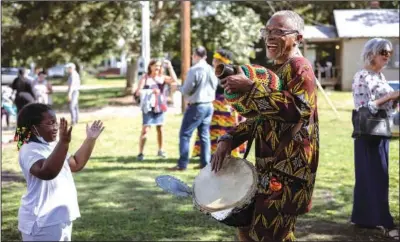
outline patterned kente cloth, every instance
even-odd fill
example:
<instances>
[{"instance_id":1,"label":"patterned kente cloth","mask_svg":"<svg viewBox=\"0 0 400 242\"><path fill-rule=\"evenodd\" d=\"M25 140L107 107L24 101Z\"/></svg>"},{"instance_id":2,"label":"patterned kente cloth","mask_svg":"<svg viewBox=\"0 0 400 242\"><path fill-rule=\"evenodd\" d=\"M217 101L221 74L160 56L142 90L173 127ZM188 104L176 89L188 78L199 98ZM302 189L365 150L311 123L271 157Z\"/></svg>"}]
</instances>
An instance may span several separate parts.
<instances>
[{"instance_id":1,"label":"patterned kente cloth","mask_svg":"<svg viewBox=\"0 0 400 242\"><path fill-rule=\"evenodd\" d=\"M236 147L246 141L250 132L255 131L254 140L256 159L256 167L260 181L259 190L255 198L255 207L252 224L248 229L240 229L248 241L286 241L294 239L293 233L297 216L308 212L310 208L319 156L319 138L317 104L317 93L314 72L309 61L302 57L297 57L280 67L277 74L283 83L281 91L273 90L268 82L264 83L257 80L250 91L236 98L240 102L232 105L239 108L239 113L251 118L240 124L233 130L229 132L233 137L233 147ZM286 131L291 130L300 120L303 124L299 132L293 137L280 155L274 160L274 153Z\"/></svg>"},{"instance_id":2,"label":"patterned kente cloth","mask_svg":"<svg viewBox=\"0 0 400 242\"><path fill-rule=\"evenodd\" d=\"M243 116L239 115L235 110L240 110L242 114L245 114L243 105L240 104L240 100L244 98L238 94L233 93L229 94L223 91L219 93L217 88L216 98L213 102L214 111L210 127L211 153L214 154L216 150L218 137L223 135L244 120ZM244 74L253 80L267 84L271 89L280 90L282 87L282 83L277 75L271 71L259 65L241 65ZM232 151L231 155L234 157L238 157L246 151L246 142ZM199 135L197 134L196 140L193 151L192 157L200 156L200 152L201 152Z\"/></svg>"},{"instance_id":3,"label":"patterned kente cloth","mask_svg":"<svg viewBox=\"0 0 400 242\"><path fill-rule=\"evenodd\" d=\"M211 155L215 153L217 146L217 138L223 135L245 119L237 113L229 104L225 99L223 93L217 93L216 98L213 103L214 110L210 127ZM193 150L192 157L200 156L200 152L201 152L199 135L197 133L196 141ZM246 144L242 144L237 148L232 151L231 156L238 157L245 152Z\"/></svg>"},{"instance_id":4,"label":"patterned kente cloth","mask_svg":"<svg viewBox=\"0 0 400 242\"><path fill-rule=\"evenodd\" d=\"M278 91L282 90L283 83L279 77L275 73L270 70L258 65L241 65L240 67L245 75L252 80L257 83L262 84L268 87L269 89ZM256 108L254 107L247 107L245 100L247 97L246 95L242 95L239 93L229 93L225 92L224 94L226 99L228 103L232 105L232 107L245 117L250 117L258 115L251 110Z\"/></svg>"}]
</instances>

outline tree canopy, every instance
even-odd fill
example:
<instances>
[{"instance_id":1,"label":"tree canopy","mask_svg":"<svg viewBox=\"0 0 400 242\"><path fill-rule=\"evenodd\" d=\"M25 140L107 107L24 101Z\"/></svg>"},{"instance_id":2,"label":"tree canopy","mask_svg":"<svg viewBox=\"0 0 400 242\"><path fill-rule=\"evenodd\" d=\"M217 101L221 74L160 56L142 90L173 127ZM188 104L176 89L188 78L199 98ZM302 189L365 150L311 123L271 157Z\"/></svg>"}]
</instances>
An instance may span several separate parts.
<instances>
[{"instance_id":1,"label":"tree canopy","mask_svg":"<svg viewBox=\"0 0 400 242\"><path fill-rule=\"evenodd\" d=\"M116 43L118 39L129 14L125 7L131 3L127 2L60 2L37 1L33 2L2 2L2 37L2 51L3 49L2 61L3 65L7 65L26 64L31 61L34 61L43 67L47 67L56 63L74 60L78 62L89 62L105 55L117 47Z\"/></svg>"},{"instance_id":2,"label":"tree canopy","mask_svg":"<svg viewBox=\"0 0 400 242\"><path fill-rule=\"evenodd\" d=\"M124 49L130 56L136 57L140 55L141 43L141 11L140 2L135 1L89 2L36 1L28 2L3 2L2 7L2 66L25 65L33 61L39 65L45 67L68 61L88 63L98 63L102 59L113 53L117 55ZM235 63L248 63L263 46L259 37L259 30L275 11L286 9L294 10L303 16L306 24L334 24L332 9L367 8L369 3L365 1L319 2L291 1L240 1L236 2L192 1L192 13L191 25L192 47L203 44L210 52L222 47L229 50L234 54ZM153 57L160 57L167 53L172 57L180 58L180 1L151 1L151 48ZM385 2L381 1L381 8L398 8L398 1ZM122 37L125 41L123 46L118 46L118 41Z\"/></svg>"}]
</instances>

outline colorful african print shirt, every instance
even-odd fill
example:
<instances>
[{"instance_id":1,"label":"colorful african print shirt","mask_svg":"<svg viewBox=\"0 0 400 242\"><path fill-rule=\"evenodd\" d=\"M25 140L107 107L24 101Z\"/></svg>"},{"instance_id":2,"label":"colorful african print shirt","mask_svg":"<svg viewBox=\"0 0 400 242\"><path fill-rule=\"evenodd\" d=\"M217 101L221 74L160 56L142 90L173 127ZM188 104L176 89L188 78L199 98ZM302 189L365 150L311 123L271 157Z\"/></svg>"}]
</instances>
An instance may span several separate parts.
<instances>
[{"instance_id":1,"label":"colorful african print shirt","mask_svg":"<svg viewBox=\"0 0 400 242\"><path fill-rule=\"evenodd\" d=\"M315 76L311 65L308 60L302 57L297 57L292 59L279 68L277 74L283 82L282 91L273 90L261 83L255 83L251 91L242 95L247 95L244 103L247 109L255 111L258 115L238 125L234 130L229 132L233 137L233 148L243 143L253 134L256 159L256 167L260 181L255 203L254 221L251 227L251 236L254 240L278 238L280 233L286 233L294 226L295 218L298 214L303 214L309 211L318 164L319 152L319 136L317 106L317 89L315 83ZM301 128L293 137L289 136L288 143L279 155L275 155L278 146L287 135L299 122L303 122Z\"/></svg>"}]
</instances>

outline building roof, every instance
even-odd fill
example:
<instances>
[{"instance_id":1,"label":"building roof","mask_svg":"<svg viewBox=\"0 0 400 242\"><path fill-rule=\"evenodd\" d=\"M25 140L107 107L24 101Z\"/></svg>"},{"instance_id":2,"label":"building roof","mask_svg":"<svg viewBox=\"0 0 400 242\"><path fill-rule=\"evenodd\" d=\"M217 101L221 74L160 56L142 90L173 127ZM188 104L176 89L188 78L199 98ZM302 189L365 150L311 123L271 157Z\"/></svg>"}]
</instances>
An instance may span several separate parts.
<instances>
[{"instance_id":1,"label":"building roof","mask_svg":"<svg viewBox=\"0 0 400 242\"><path fill-rule=\"evenodd\" d=\"M399 37L399 9L355 9L353 10L333 10L334 15L335 23L338 35L341 38L371 37Z\"/></svg>"},{"instance_id":2,"label":"building roof","mask_svg":"<svg viewBox=\"0 0 400 242\"><path fill-rule=\"evenodd\" d=\"M322 40L333 39L338 37L337 35L335 26L325 25L320 25L316 26L306 25L304 28L304 32L303 36L305 40Z\"/></svg>"}]
</instances>

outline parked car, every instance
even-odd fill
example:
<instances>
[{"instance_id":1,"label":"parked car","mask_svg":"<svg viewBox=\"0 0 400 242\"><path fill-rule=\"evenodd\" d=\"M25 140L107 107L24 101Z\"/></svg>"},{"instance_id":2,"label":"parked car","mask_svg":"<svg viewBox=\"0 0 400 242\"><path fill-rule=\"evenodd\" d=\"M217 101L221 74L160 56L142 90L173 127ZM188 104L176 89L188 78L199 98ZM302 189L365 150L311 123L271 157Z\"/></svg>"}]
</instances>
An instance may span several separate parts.
<instances>
[{"instance_id":1,"label":"parked car","mask_svg":"<svg viewBox=\"0 0 400 242\"><path fill-rule=\"evenodd\" d=\"M1 70L1 85L11 85L14 80L18 75L18 68L2 67Z\"/></svg>"},{"instance_id":2,"label":"parked car","mask_svg":"<svg viewBox=\"0 0 400 242\"><path fill-rule=\"evenodd\" d=\"M65 70L65 65L63 64L58 64L60 65L56 65L48 69L47 70L47 76L51 78L61 78L65 76L66 75Z\"/></svg>"}]
</instances>

